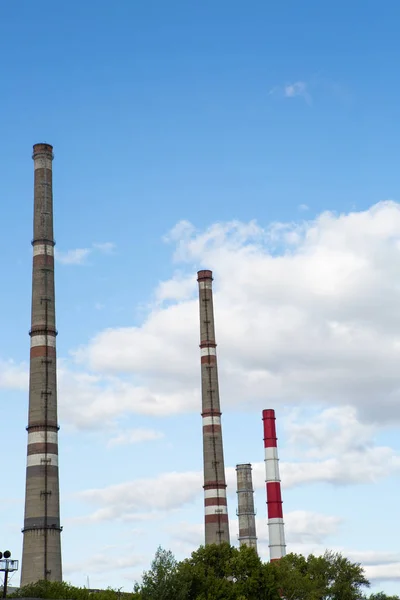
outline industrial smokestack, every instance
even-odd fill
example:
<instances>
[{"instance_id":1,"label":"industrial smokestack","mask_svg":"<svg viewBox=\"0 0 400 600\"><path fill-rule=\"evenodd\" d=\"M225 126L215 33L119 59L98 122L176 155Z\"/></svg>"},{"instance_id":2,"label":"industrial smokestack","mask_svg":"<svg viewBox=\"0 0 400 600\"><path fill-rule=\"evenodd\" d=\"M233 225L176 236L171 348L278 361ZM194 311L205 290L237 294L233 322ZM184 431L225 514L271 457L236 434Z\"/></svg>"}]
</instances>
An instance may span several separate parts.
<instances>
[{"instance_id":1,"label":"industrial smokestack","mask_svg":"<svg viewBox=\"0 0 400 600\"><path fill-rule=\"evenodd\" d=\"M41 580L62 581L59 497L57 397L56 359L55 293L54 288L54 257L52 175L53 147L47 144L36 144L33 148L34 172L34 198L33 261L30 368L29 397L28 439L26 481L25 509L21 579L21 586Z\"/></svg>"},{"instance_id":2,"label":"industrial smokestack","mask_svg":"<svg viewBox=\"0 0 400 600\"><path fill-rule=\"evenodd\" d=\"M264 431L265 465L267 502L270 557L271 561L281 559L286 553L286 549L283 516L281 489L281 485L279 473L279 467L275 421L275 411L271 409L263 410L262 414Z\"/></svg>"},{"instance_id":3,"label":"industrial smokestack","mask_svg":"<svg viewBox=\"0 0 400 600\"><path fill-rule=\"evenodd\" d=\"M252 468L251 464L239 464L236 466L237 480L237 487L238 507L237 512L239 524L239 541L240 545L246 545L253 548L257 551L257 543L255 517L254 500L254 492L252 478Z\"/></svg>"},{"instance_id":4,"label":"industrial smokestack","mask_svg":"<svg viewBox=\"0 0 400 600\"><path fill-rule=\"evenodd\" d=\"M203 270L198 272L200 316L200 338L201 360L202 397L203 443L204 476L205 532L205 544L219 544L225 542L230 542L226 490L226 484L221 423L215 336L212 285L212 272L208 270Z\"/></svg>"}]
</instances>

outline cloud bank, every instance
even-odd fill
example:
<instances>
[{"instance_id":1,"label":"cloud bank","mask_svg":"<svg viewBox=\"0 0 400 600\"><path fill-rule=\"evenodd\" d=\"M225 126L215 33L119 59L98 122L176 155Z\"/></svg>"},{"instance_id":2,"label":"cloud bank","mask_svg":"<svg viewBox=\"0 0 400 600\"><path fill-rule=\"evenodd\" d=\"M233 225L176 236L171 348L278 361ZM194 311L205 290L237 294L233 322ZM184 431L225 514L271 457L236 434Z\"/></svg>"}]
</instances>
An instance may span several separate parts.
<instances>
[{"instance_id":1,"label":"cloud bank","mask_svg":"<svg viewBox=\"0 0 400 600\"><path fill-rule=\"evenodd\" d=\"M93 420L116 417L121 410L152 415L173 414L197 409L200 399L198 381L199 366L196 273L197 268L212 268L214 272L215 311L223 411L238 407L256 411L266 404L323 405L349 405L355 407L364 421L386 423L399 420L398 404L400 399L400 314L398 310L400 291L397 280L400 264L400 204L389 201L380 203L364 211L338 215L326 212L311 220L291 223L274 223L264 227L254 222L235 222L215 224L203 231L196 231L193 225L182 221L165 238L174 248L174 258L180 273L158 285L150 311L140 326L106 329L73 353L78 368L89 370L92 378L75 379L68 392L69 418L84 426L90 412ZM104 402L117 394L122 402Z\"/></svg>"}]
</instances>

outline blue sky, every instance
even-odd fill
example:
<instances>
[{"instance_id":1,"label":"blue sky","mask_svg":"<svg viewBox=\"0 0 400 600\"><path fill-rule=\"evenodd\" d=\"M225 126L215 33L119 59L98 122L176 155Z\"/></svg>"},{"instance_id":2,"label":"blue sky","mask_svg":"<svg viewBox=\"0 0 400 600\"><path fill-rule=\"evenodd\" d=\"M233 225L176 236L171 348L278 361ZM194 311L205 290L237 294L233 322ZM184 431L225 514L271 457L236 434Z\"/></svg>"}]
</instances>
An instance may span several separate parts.
<instances>
[{"instance_id":1,"label":"blue sky","mask_svg":"<svg viewBox=\"0 0 400 600\"><path fill-rule=\"evenodd\" d=\"M113 585L129 590L161 542L183 558L202 540L201 438L196 273L200 267L214 270L216 321L226 461L230 493L230 518L235 521L234 465L239 462L254 462L261 555L267 559L261 409L272 407L277 411L288 550L305 552L336 548L363 562L377 589L398 592L400 565L397 514L400 463L398 358L400 331L398 286L400 235L399 122L397 61L400 6L388 0L383 8L373 1L280 3L137 1L66 3L18 1L0 6L0 134L3 284L0 300L0 401L3 406L0 433L7 469L6 510L0 518L0 536L18 558L21 553L27 408L27 364L29 348L33 182L32 144L43 141L54 145L54 190L58 344L64 577L76 584Z\"/></svg>"}]
</instances>

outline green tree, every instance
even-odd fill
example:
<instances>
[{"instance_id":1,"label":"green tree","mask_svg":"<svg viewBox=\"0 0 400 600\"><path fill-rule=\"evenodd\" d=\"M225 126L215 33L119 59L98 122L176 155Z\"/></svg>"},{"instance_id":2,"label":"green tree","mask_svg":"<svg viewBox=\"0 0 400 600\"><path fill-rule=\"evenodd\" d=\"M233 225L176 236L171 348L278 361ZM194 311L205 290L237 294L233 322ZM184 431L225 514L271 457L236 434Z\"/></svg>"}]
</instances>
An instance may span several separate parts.
<instances>
[{"instance_id":1,"label":"green tree","mask_svg":"<svg viewBox=\"0 0 400 600\"><path fill-rule=\"evenodd\" d=\"M360 564L352 562L338 553L326 552L322 557L316 557L311 555L306 558L300 555L290 554L280 560L273 563L276 574L278 586L287 600L362 600L364 596L361 589L370 585L365 577L363 569Z\"/></svg>"},{"instance_id":2,"label":"green tree","mask_svg":"<svg viewBox=\"0 0 400 600\"><path fill-rule=\"evenodd\" d=\"M280 596L278 590L275 579L275 573L270 563L263 563L259 556L255 550L244 545L237 550L236 548L230 561L230 572L235 582L235 591L237 600L244 598L254 600L279 600Z\"/></svg>"},{"instance_id":3,"label":"green tree","mask_svg":"<svg viewBox=\"0 0 400 600\"><path fill-rule=\"evenodd\" d=\"M369 596L368 599L369 600L400 600L400 597L397 595L391 595L389 596L387 595L383 592L377 592L379 593L374 593Z\"/></svg>"},{"instance_id":4,"label":"green tree","mask_svg":"<svg viewBox=\"0 0 400 600\"><path fill-rule=\"evenodd\" d=\"M227 544L208 545L193 552L190 558L179 564L178 571L178 576L184 587L186 595L186 600L279 600L280 597L275 582L275 573L268 564L264 564L254 550L243 545L238 549Z\"/></svg>"},{"instance_id":5,"label":"green tree","mask_svg":"<svg viewBox=\"0 0 400 600\"><path fill-rule=\"evenodd\" d=\"M233 582L229 575L230 575L228 566L232 556L233 547L227 544L216 545L212 544L205 547L202 546L192 554L190 558L183 561L179 564L178 571L178 577L181 584L186 593L185 600L230 600L234 599L233 590Z\"/></svg>"},{"instance_id":6,"label":"green tree","mask_svg":"<svg viewBox=\"0 0 400 600\"><path fill-rule=\"evenodd\" d=\"M159 547L151 564L150 570L143 573L141 584L135 584L134 590L142 600L185 600L185 591L177 580L177 568L178 564L172 552Z\"/></svg>"},{"instance_id":7,"label":"green tree","mask_svg":"<svg viewBox=\"0 0 400 600\"><path fill-rule=\"evenodd\" d=\"M243 546L236 548L227 544L201 546L186 559L178 563L172 553L159 547L149 570L144 572L142 583L135 585L135 592L140 600L280 600L281 596L287 600L367 600L361 591L369 584L360 565L352 562L338 553L328 552L319 557L311 555L307 557L291 554L274 563L264 563L253 549ZM396 600L377 595L368 600ZM114 598L105 598L100 600L114 600ZM76 600L88 600L83 597Z\"/></svg>"},{"instance_id":8,"label":"green tree","mask_svg":"<svg viewBox=\"0 0 400 600\"><path fill-rule=\"evenodd\" d=\"M366 578L362 566L358 563L353 563L339 553L327 552L321 558L326 565L326 569L328 577L328 598L335 600L358 600L363 598L362 588L369 587L369 582Z\"/></svg>"},{"instance_id":9,"label":"green tree","mask_svg":"<svg viewBox=\"0 0 400 600\"><path fill-rule=\"evenodd\" d=\"M65 582L58 582L43 580L24 586L7 596L11 598L38 598L60 600L88 600L94 596L98 600L139 600L139 596L134 593L121 593L110 588L96 592L94 595L86 588L79 588Z\"/></svg>"},{"instance_id":10,"label":"green tree","mask_svg":"<svg viewBox=\"0 0 400 600\"><path fill-rule=\"evenodd\" d=\"M301 555L293 554L288 554L287 556L271 564L276 574L276 579L279 589L283 591L283 595L286 600L319 600L323 597L320 592L326 587L320 584L319 579L316 575L310 576L310 564L308 559Z\"/></svg>"},{"instance_id":11,"label":"green tree","mask_svg":"<svg viewBox=\"0 0 400 600\"><path fill-rule=\"evenodd\" d=\"M55 582L46 580L42 580L37 582L29 584L20 588L12 594L10 594L10 597L21 597L42 598L46 599L50 598L55 600L62 599L88 600L89 596L89 591L84 588L78 588L65 582Z\"/></svg>"}]
</instances>

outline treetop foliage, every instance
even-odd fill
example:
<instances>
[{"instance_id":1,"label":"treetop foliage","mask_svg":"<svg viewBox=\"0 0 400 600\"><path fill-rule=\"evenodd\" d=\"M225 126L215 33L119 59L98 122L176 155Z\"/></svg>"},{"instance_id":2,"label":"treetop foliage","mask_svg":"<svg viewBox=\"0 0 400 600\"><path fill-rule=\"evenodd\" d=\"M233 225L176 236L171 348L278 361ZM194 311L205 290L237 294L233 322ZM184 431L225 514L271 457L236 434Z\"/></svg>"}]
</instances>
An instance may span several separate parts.
<instances>
[{"instance_id":1,"label":"treetop foliage","mask_svg":"<svg viewBox=\"0 0 400 600\"><path fill-rule=\"evenodd\" d=\"M187 559L179 563L175 561L170 553L159 548L150 570L144 573L142 585L137 584L135 590L142 600L282 600L365 600L362 589L370 586L361 565L351 562L339 553L327 552L320 557L291 554L274 563L264 563L253 549L243 546L236 548L227 544L202 546ZM168 585L159 585L167 577Z\"/></svg>"},{"instance_id":2,"label":"treetop foliage","mask_svg":"<svg viewBox=\"0 0 400 600\"><path fill-rule=\"evenodd\" d=\"M110 588L96 592L92 592L86 588L75 587L68 583L64 582L54 582L43 580L20 588L11 594L7 594L7 598L38 598L58 600L133 600L140 600L140 596L135 593L122 593L116 590Z\"/></svg>"},{"instance_id":3,"label":"treetop foliage","mask_svg":"<svg viewBox=\"0 0 400 600\"><path fill-rule=\"evenodd\" d=\"M42 598L57 600L239 600L399 600L399 596L387 596L382 592L365 596L363 590L369 586L361 565L350 561L339 553L327 552L322 556L317 557L313 555L306 557L296 554L290 554L278 561L264 563L253 549L246 546L236 548L226 544L201 546L185 560L178 562L171 551L159 547L148 571L143 572L142 583L136 583L132 593L125 593L111 589L95 592L63 583L43 581L22 588L8 597Z\"/></svg>"},{"instance_id":4,"label":"treetop foliage","mask_svg":"<svg viewBox=\"0 0 400 600\"><path fill-rule=\"evenodd\" d=\"M380 593L372 594L370 595L368 599L369 600L400 600L400 597L397 595L393 595L389 596L387 595L383 592L378 592Z\"/></svg>"}]
</instances>

